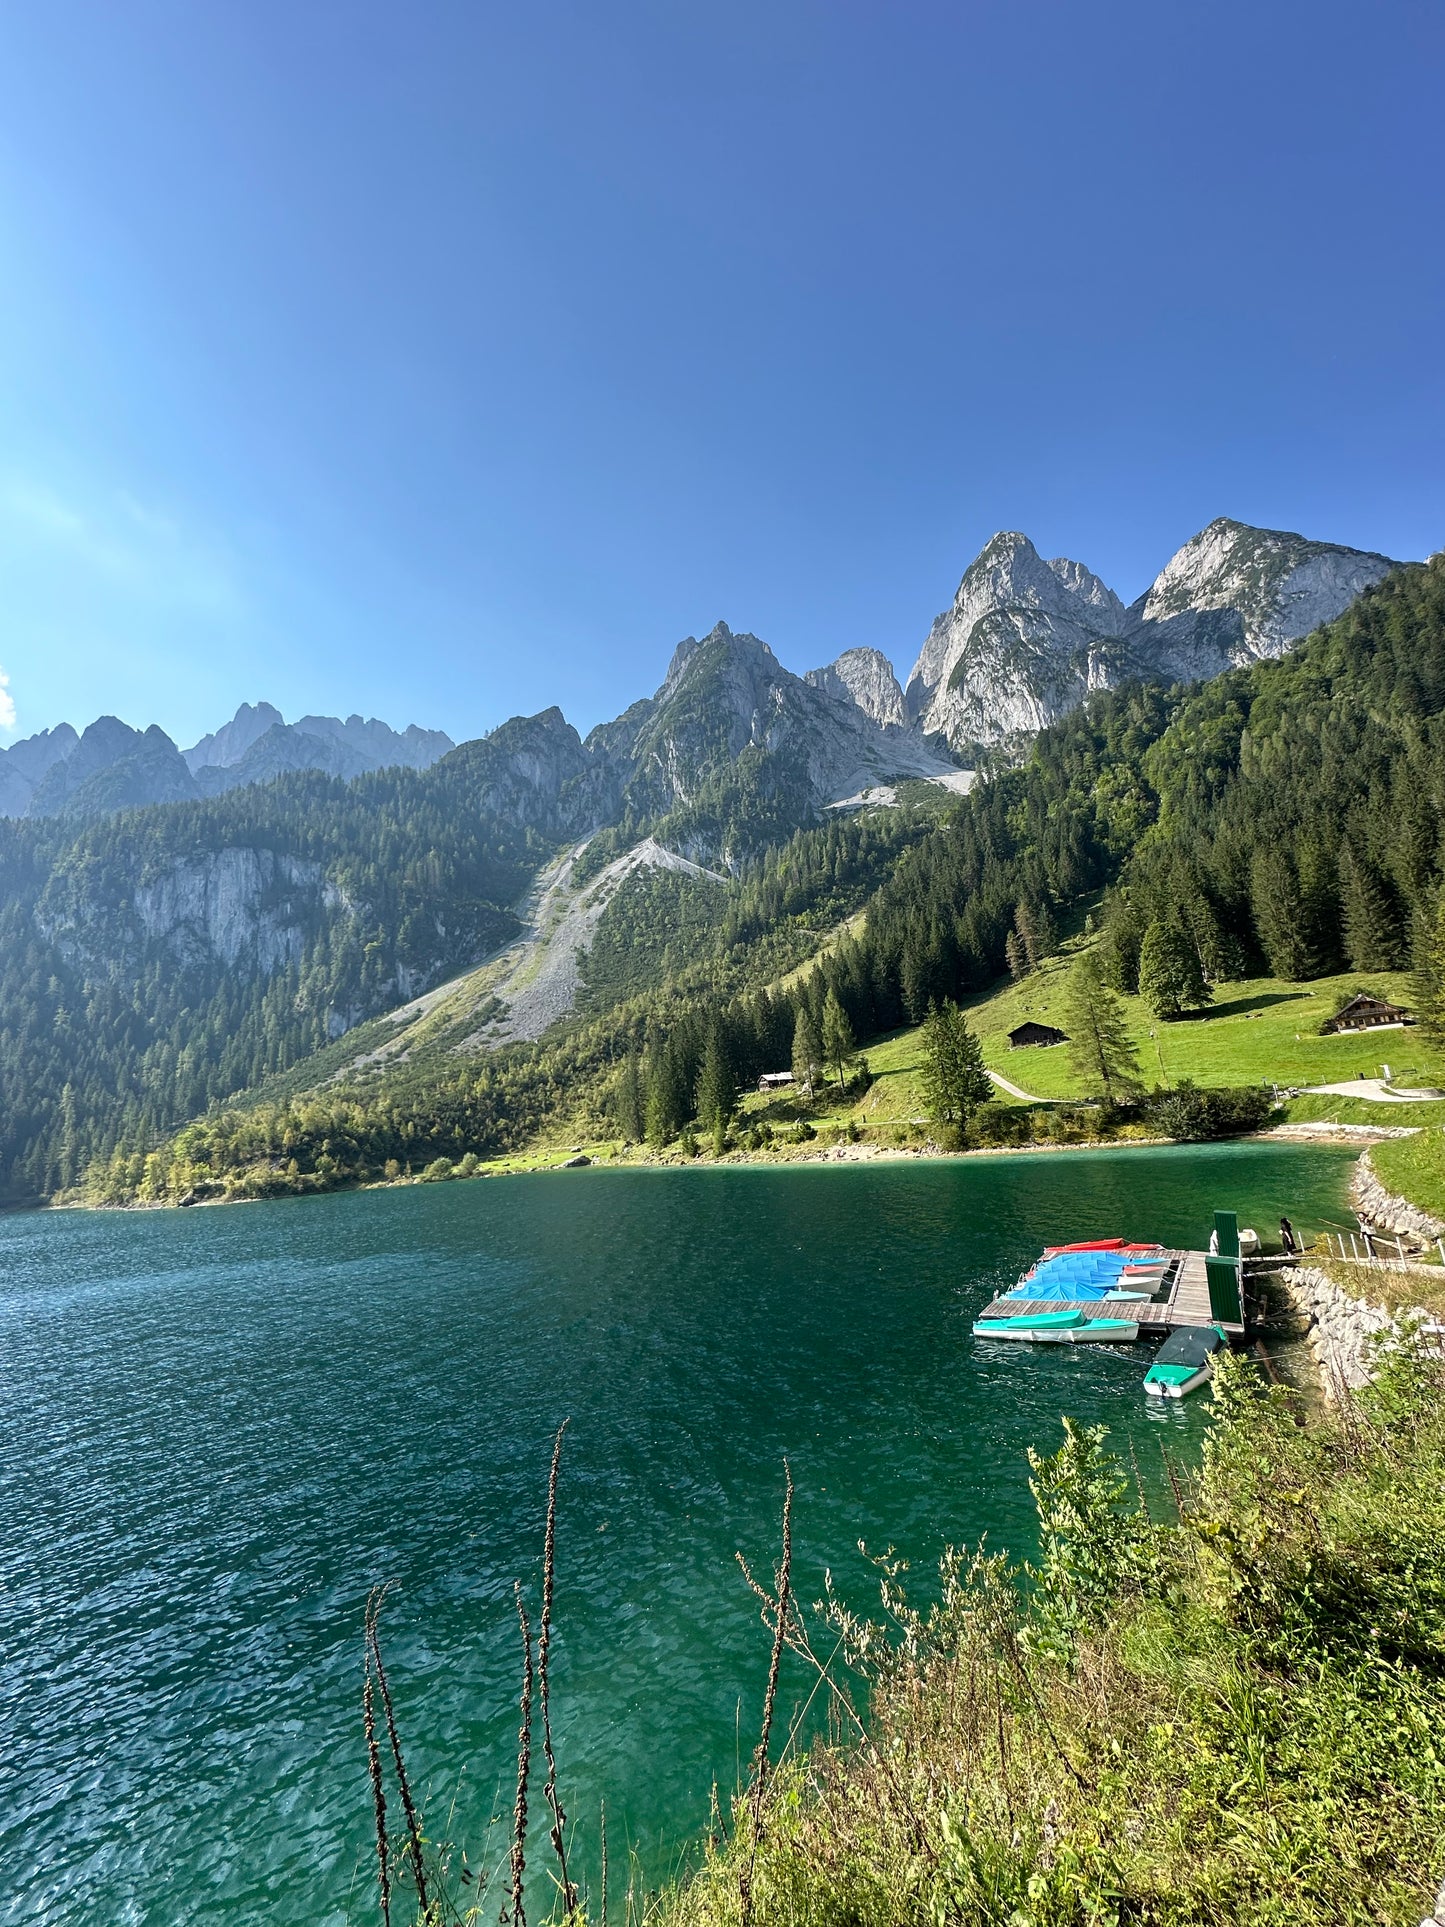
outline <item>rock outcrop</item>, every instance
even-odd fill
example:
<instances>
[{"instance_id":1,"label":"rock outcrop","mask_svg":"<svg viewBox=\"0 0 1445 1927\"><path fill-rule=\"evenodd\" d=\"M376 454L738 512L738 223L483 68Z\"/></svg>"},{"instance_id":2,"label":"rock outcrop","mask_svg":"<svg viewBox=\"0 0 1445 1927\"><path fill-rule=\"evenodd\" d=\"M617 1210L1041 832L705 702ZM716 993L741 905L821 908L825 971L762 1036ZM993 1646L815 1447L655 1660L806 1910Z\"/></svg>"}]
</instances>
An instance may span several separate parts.
<instances>
[{"instance_id":1,"label":"rock outcrop","mask_svg":"<svg viewBox=\"0 0 1445 1927\"><path fill-rule=\"evenodd\" d=\"M1314 1356L1326 1396L1336 1399L1370 1382L1376 1353L1382 1341L1412 1325L1428 1323L1428 1314L1420 1308L1396 1314L1348 1294L1314 1266L1289 1267L1280 1275L1299 1309L1311 1320L1307 1341Z\"/></svg>"},{"instance_id":2,"label":"rock outcrop","mask_svg":"<svg viewBox=\"0 0 1445 1927\"><path fill-rule=\"evenodd\" d=\"M1165 682L1200 680L1261 658L1278 656L1316 627L1339 616L1354 599L1397 565L1387 557L1219 518L1178 551L1145 594L1129 607L1082 564L1064 559L1044 561L1025 535L996 534L965 573L951 607L936 619L906 686L907 717L925 731L942 734L957 752L1025 737L1078 705L1090 691L1138 675Z\"/></svg>"},{"instance_id":3,"label":"rock outcrop","mask_svg":"<svg viewBox=\"0 0 1445 1927\"><path fill-rule=\"evenodd\" d=\"M830 664L807 672L804 679L809 684L856 706L879 727L906 727L907 718L902 691L890 661L881 651L871 648L856 648L845 652Z\"/></svg>"},{"instance_id":4,"label":"rock outcrop","mask_svg":"<svg viewBox=\"0 0 1445 1927\"><path fill-rule=\"evenodd\" d=\"M1127 611L1118 597L1081 564L1061 558L1046 562L1023 533L1005 532L995 535L965 572L950 608L936 619L908 681L905 698L908 717L925 732L941 734L959 752L1032 733L1078 705L1090 689L1111 684L1136 667L1120 638Z\"/></svg>"},{"instance_id":5,"label":"rock outcrop","mask_svg":"<svg viewBox=\"0 0 1445 1927\"><path fill-rule=\"evenodd\" d=\"M1367 1150L1357 1163L1351 1185L1351 1199L1358 1216L1371 1226L1393 1234L1430 1244L1445 1235L1445 1223L1389 1191L1380 1183Z\"/></svg>"},{"instance_id":6,"label":"rock outcrop","mask_svg":"<svg viewBox=\"0 0 1445 1927\"><path fill-rule=\"evenodd\" d=\"M1128 610L1124 636L1162 679L1201 680L1255 660L1276 657L1315 628L1336 618L1356 597L1398 565L1386 556L1313 541L1289 532L1258 529L1220 517L1176 552L1145 595Z\"/></svg>"}]
</instances>

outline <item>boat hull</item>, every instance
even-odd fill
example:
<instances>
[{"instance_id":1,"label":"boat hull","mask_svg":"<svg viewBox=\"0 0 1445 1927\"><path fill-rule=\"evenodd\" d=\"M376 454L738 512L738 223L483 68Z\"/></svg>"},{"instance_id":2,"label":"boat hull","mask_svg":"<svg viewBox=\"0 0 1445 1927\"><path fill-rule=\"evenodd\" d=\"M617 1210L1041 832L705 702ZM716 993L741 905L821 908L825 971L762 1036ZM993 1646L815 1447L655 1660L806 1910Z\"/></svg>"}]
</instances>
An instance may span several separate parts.
<instances>
[{"instance_id":1,"label":"boat hull","mask_svg":"<svg viewBox=\"0 0 1445 1927\"><path fill-rule=\"evenodd\" d=\"M973 1330L974 1336L1018 1342L1068 1344L1091 1343L1133 1343L1140 1337L1137 1322L1121 1319L1091 1319L1066 1317L1019 1318L974 1321Z\"/></svg>"}]
</instances>

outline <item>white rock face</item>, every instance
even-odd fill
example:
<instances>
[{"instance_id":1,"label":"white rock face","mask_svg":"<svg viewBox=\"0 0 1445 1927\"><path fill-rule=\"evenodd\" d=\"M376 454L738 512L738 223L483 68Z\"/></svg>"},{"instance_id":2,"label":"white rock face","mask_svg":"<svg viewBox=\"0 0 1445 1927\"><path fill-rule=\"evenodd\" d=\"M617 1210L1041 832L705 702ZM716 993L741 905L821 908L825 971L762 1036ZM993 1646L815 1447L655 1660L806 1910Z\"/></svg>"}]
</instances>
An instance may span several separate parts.
<instances>
[{"instance_id":1,"label":"white rock face","mask_svg":"<svg viewBox=\"0 0 1445 1927\"><path fill-rule=\"evenodd\" d=\"M262 975L301 959L309 926L321 904L322 874L320 863L263 849L232 847L192 858L176 859L158 876L136 887L132 903L145 937L165 943L184 963L218 959L231 966L244 961Z\"/></svg>"},{"instance_id":2,"label":"white rock face","mask_svg":"<svg viewBox=\"0 0 1445 1927\"><path fill-rule=\"evenodd\" d=\"M807 672L804 680L812 686L856 705L875 723L883 727L905 727L907 721L902 690L889 660L882 652L872 648L858 648L846 651L830 664Z\"/></svg>"},{"instance_id":3,"label":"white rock face","mask_svg":"<svg viewBox=\"0 0 1445 1927\"><path fill-rule=\"evenodd\" d=\"M700 642L690 637L678 647L657 698L628 712L636 727L628 745L634 794L640 784L661 809L688 802L708 776L749 749L765 751L816 806L896 778L943 776L956 767L908 730L879 727L855 702L834 697L783 668L765 642L719 625Z\"/></svg>"},{"instance_id":4,"label":"white rock face","mask_svg":"<svg viewBox=\"0 0 1445 1927\"><path fill-rule=\"evenodd\" d=\"M908 716L926 732L943 734L955 748L992 743L1035 731L1077 705L1091 688L1108 685L1122 674L1124 653L1118 641L1127 613L1118 596L1081 564L1064 558L1045 561L1024 534L1003 531L994 537L965 572L950 608L937 618L909 679L905 699Z\"/></svg>"},{"instance_id":5,"label":"white rock face","mask_svg":"<svg viewBox=\"0 0 1445 1927\"><path fill-rule=\"evenodd\" d=\"M925 731L942 733L956 750L1029 735L1077 706L1088 692L1138 675L1168 682L1200 680L1264 657L1276 657L1321 624L1336 619L1357 596L1397 565L1385 556L1307 540L1290 532L1261 530L1220 517L1177 552L1144 597L1126 610L1116 594L1081 564L1066 559L1044 560L1021 533L997 534L965 573L951 608L937 619L909 680L904 700L909 718Z\"/></svg>"},{"instance_id":6,"label":"white rock face","mask_svg":"<svg viewBox=\"0 0 1445 1927\"><path fill-rule=\"evenodd\" d=\"M1220 517L1176 552L1144 597L1129 610L1125 636L1158 672L1172 679L1201 679L1259 659L1276 657L1315 628L1338 617L1358 595L1398 565L1386 556L1315 542L1289 532L1258 529Z\"/></svg>"}]
</instances>

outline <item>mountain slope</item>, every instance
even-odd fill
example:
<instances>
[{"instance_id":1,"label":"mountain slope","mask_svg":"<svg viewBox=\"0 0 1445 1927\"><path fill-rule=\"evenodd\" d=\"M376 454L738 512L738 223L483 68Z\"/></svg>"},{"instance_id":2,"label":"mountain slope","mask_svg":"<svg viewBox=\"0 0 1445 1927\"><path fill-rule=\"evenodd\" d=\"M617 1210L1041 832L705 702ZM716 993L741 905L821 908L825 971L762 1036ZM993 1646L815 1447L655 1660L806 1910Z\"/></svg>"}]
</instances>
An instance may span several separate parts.
<instances>
[{"instance_id":1,"label":"mountain slope","mask_svg":"<svg viewBox=\"0 0 1445 1927\"><path fill-rule=\"evenodd\" d=\"M1398 565L1383 555L1313 541L1289 532L1258 529L1220 517L1178 551L1145 594L1128 611L1123 635L1156 672L1168 680L1202 680L1248 662L1274 657L1319 626L1335 619L1356 597Z\"/></svg>"},{"instance_id":2,"label":"mountain slope","mask_svg":"<svg viewBox=\"0 0 1445 1927\"><path fill-rule=\"evenodd\" d=\"M856 648L845 652L828 665L807 672L804 679L809 684L841 699L855 704L875 723L882 727L907 727L907 716L902 691L889 660L881 651L870 648Z\"/></svg>"},{"instance_id":3,"label":"mountain slope","mask_svg":"<svg viewBox=\"0 0 1445 1927\"><path fill-rule=\"evenodd\" d=\"M723 860L797 826L824 805L876 784L907 777L934 778L950 774L956 766L907 731L882 728L851 699L818 687L783 668L765 642L720 623L700 641L690 636L678 646L658 694L591 733L586 748L617 771L628 821L667 824L689 853Z\"/></svg>"}]
</instances>

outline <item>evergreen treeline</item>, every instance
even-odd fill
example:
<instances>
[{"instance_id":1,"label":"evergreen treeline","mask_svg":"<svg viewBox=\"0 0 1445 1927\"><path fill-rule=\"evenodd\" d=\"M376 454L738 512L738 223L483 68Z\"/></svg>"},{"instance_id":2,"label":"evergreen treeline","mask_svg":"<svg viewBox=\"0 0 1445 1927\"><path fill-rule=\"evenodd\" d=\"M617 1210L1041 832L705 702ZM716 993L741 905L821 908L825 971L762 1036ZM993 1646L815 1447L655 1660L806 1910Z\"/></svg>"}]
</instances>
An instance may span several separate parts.
<instances>
[{"instance_id":1,"label":"evergreen treeline","mask_svg":"<svg viewBox=\"0 0 1445 1927\"><path fill-rule=\"evenodd\" d=\"M1445 559L1397 571L1286 658L1226 675L1192 693L1139 766L1141 791L1157 822L1140 841L1106 907L1105 928L1111 968L1119 988L1140 988L1140 959L1154 931L1153 955L1189 1006L1202 1001L1206 984L1261 970L1294 981L1345 969L1374 970L1404 967L1417 945L1417 925L1438 892L1442 871L1441 829L1445 792Z\"/></svg>"},{"instance_id":2,"label":"evergreen treeline","mask_svg":"<svg viewBox=\"0 0 1445 1927\"><path fill-rule=\"evenodd\" d=\"M141 1150L188 1118L315 1051L332 1033L506 940L518 926L508 908L552 843L477 812L467 779L446 761L425 772L387 770L348 783L306 772L213 799L134 811L79 825L63 818L0 822L0 1195L35 1196L69 1187L89 1164L116 1149ZM260 960L249 948L226 958L227 897L257 878L274 954Z\"/></svg>"},{"instance_id":3,"label":"evergreen treeline","mask_svg":"<svg viewBox=\"0 0 1445 1927\"><path fill-rule=\"evenodd\" d=\"M673 908L650 939L630 945L624 924L600 932L594 1010L558 1037L487 1060L414 1064L358 1106L357 1095L252 1109L244 1129L210 1119L187 1138L189 1150L162 1190L235 1172L265 1143L260 1183L282 1182L293 1159L301 1180L379 1174L386 1164L511 1149L548 1118L663 1142L693 1128L710 1131L760 1073L825 1060L825 1029L864 1041L1035 964L1102 889L1103 961L1117 988L1145 988L1167 1015L1205 1001L1212 983L1260 969L1290 978L1402 964L1420 925L1433 938L1414 947L1423 972L1445 962L1438 917L1445 768L1445 561L1400 570L1291 654L1187 691L1135 686L1093 696L1081 710L1041 734L1023 766L999 770L933 824L902 810L796 832L728 885L721 911ZM824 919L838 921L866 901L867 919L784 991L765 989L808 952ZM646 917L648 899L619 896L618 916ZM322 1172L343 1136L356 1147ZM135 1159L105 1180L124 1189Z\"/></svg>"}]
</instances>

